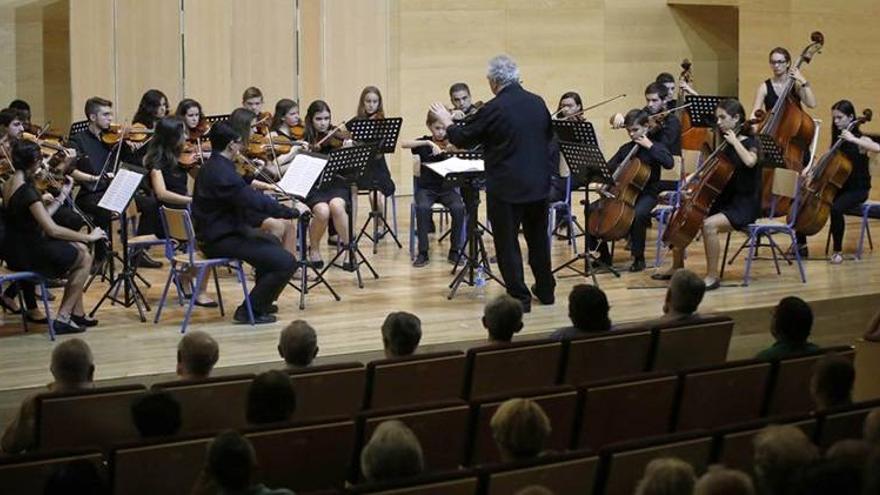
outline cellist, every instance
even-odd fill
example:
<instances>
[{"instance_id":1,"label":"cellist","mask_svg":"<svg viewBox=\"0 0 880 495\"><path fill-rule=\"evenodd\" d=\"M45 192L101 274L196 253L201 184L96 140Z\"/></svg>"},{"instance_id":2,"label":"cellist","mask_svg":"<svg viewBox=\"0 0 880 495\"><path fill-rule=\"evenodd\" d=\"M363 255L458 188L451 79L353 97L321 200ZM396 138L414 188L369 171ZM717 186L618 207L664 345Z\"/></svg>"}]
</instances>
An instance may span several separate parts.
<instances>
[{"instance_id":1,"label":"cellist","mask_svg":"<svg viewBox=\"0 0 880 495\"><path fill-rule=\"evenodd\" d=\"M744 109L739 101L731 98L721 101L715 110L717 132L728 144L723 154L735 167L732 176L713 204L708 216L703 220L702 233L707 263L706 290L714 290L720 286L719 270L720 234L744 227L755 220L760 213L761 203L761 173L758 164L758 143L749 126L742 124L746 121ZM667 272L659 273L651 277L656 280L669 280L676 269L684 268L684 248L673 248L673 265Z\"/></svg>"}]
</instances>

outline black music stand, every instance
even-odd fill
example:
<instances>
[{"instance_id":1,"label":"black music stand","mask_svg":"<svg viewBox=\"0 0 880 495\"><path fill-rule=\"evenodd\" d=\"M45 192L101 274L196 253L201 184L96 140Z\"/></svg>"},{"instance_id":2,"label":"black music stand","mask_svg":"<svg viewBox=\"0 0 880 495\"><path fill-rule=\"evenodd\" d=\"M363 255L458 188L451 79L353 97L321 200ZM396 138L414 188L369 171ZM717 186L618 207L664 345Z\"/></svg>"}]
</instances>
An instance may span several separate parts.
<instances>
[{"instance_id":1,"label":"black music stand","mask_svg":"<svg viewBox=\"0 0 880 495\"><path fill-rule=\"evenodd\" d=\"M760 149L762 154L762 165L767 168L785 167L785 161L783 151L781 150L772 136L765 134L758 133L756 136L759 142Z\"/></svg>"},{"instance_id":2,"label":"black music stand","mask_svg":"<svg viewBox=\"0 0 880 495\"><path fill-rule=\"evenodd\" d=\"M574 142L560 141L560 150L573 174L582 178L585 184L596 183L608 185L614 184L613 175L598 146ZM553 269L552 273L568 268L585 277L591 277L594 286L598 286L595 270L593 264L600 268L606 269L616 277L620 277L619 271L608 265L591 253L591 236L589 232L590 205L588 196L584 201L585 228L583 229L585 237L585 250L563 264ZM584 269L580 270L573 265L582 259L584 263Z\"/></svg>"},{"instance_id":3,"label":"black music stand","mask_svg":"<svg viewBox=\"0 0 880 495\"><path fill-rule=\"evenodd\" d=\"M350 131L353 141L365 143L374 143L378 146L376 160L383 154L389 154L394 153L397 143L403 119L398 117L396 118L368 119L354 119L346 123L346 128ZM397 236L388 223L383 211L378 208L378 190L372 186L368 191L370 197L371 207L368 217L359 231L358 238L365 236L373 242L373 254L377 253L378 242L385 234L390 234L399 249L403 247ZM367 226L373 222L373 235L367 234ZM384 230L380 233L380 221Z\"/></svg>"},{"instance_id":4,"label":"black music stand","mask_svg":"<svg viewBox=\"0 0 880 495\"><path fill-rule=\"evenodd\" d=\"M720 102L731 97L722 96L704 95L686 95L685 102L691 106L684 109L690 116L692 127L710 128L714 127L716 121L715 114L715 110Z\"/></svg>"},{"instance_id":5,"label":"black music stand","mask_svg":"<svg viewBox=\"0 0 880 495\"><path fill-rule=\"evenodd\" d=\"M569 142L586 144L597 147L599 146L594 127L591 122L584 121L553 120L552 123L553 128L559 140Z\"/></svg>"},{"instance_id":6,"label":"black music stand","mask_svg":"<svg viewBox=\"0 0 880 495\"><path fill-rule=\"evenodd\" d=\"M341 180L351 189L351 197L350 206L351 212L348 224L348 234L349 242L340 249L320 273L322 277L326 272L341 256L346 255L346 260L340 268L357 273L358 288L363 288L363 281L360 269L360 264L365 264L375 279L379 278L378 273L366 259L358 246L358 237L354 236L353 224L357 217L357 180L364 172L369 162L376 154L377 148L375 142L351 147L335 149L329 154L328 161L318 182L318 190L332 189L334 181Z\"/></svg>"}]
</instances>

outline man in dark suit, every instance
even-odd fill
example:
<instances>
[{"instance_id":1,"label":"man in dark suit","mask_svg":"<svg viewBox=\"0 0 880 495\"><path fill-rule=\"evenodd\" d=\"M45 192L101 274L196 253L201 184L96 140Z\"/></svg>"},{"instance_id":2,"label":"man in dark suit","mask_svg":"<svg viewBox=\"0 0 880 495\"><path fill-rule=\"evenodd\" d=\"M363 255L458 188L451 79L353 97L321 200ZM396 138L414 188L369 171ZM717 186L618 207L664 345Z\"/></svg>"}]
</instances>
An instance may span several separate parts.
<instances>
[{"instance_id":1,"label":"man in dark suit","mask_svg":"<svg viewBox=\"0 0 880 495\"><path fill-rule=\"evenodd\" d=\"M483 145L486 176L487 215L492 225L499 268L509 294L521 302L526 313L531 309L531 294L524 281L521 253L517 234L521 227L527 242L529 263L535 279L532 291L542 304L553 304L555 284L551 271L548 235L548 197L556 147L554 143L550 115L544 102L540 97L523 89L519 83L519 70L515 62L505 54L490 59L487 77L491 90L496 96L473 115L467 118L465 125L453 124L452 117L441 103L432 104L431 110L446 124L449 141L459 148L470 148L476 145Z\"/></svg>"},{"instance_id":2,"label":"man in dark suit","mask_svg":"<svg viewBox=\"0 0 880 495\"><path fill-rule=\"evenodd\" d=\"M294 272L296 263L293 255L284 249L276 238L270 237L251 227L245 222L245 211L252 210L265 213L272 217L289 219L297 217L299 212L280 204L269 196L262 194L251 188L237 172L232 158L244 147L241 136L225 121L212 126L210 137L213 152L210 158L200 169L195 184L192 205L192 213L197 239L204 253L210 257L226 257L240 259L252 265L256 271L255 284L249 295L256 323L270 323L276 321L277 307L273 303L279 296ZM243 323L249 321L244 303L236 309L234 320Z\"/></svg>"}]
</instances>

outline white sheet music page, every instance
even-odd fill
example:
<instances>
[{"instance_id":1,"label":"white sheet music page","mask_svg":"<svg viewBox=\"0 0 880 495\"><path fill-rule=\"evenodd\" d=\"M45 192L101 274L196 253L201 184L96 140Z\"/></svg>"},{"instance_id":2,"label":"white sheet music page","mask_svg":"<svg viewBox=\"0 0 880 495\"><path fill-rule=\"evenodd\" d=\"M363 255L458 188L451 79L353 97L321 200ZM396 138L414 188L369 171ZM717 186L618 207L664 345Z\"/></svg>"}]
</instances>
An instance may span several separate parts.
<instances>
[{"instance_id":1,"label":"white sheet music page","mask_svg":"<svg viewBox=\"0 0 880 495\"><path fill-rule=\"evenodd\" d=\"M480 172L484 171L484 160L467 160L456 157L451 157L447 159L439 162L423 164L425 166L444 178L451 173L474 172Z\"/></svg>"},{"instance_id":2,"label":"white sheet music page","mask_svg":"<svg viewBox=\"0 0 880 495\"><path fill-rule=\"evenodd\" d=\"M308 194L323 171L328 161L326 158L321 158L302 153L297 155L291 163L284 175L278 184L281 189L288 193L300 198L305 198Z\"/></svg>"},{"instance_id":3,"label":"white sheet music page","mask_svg":"<svg viewBox=\"0 0 880 495\"><path fill-rule=\"evenodd\" d=\"M97 205L107 210L120 214L124 211L137 189L144 175L127 169L120 168L115 175L107 189Z\"/></svg>"}]
</instances>

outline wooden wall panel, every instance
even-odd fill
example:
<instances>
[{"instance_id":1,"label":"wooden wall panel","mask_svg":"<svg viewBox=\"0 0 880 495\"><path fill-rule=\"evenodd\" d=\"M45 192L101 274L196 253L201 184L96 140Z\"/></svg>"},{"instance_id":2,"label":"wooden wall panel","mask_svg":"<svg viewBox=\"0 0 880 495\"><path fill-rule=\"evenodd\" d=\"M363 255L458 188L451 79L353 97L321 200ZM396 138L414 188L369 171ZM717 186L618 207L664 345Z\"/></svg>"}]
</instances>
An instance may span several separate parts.
<instances>
[{"instance_id":1,"label":"wooden wall panel","mask_svg":"<svg viewBox=\"0 0 880 495\"><path fill-rule=\"evenodd\" d=\"M303 112L310 101L320 98L323 92L323 45L321 41L323 33L323 17L322 13L323 5L322 0L299 0L298 22L299 30L300 98Z\"/></svg>"},{"instance_id":2,"label":"wooden wall panel","mask_svg":"<svg viewBox=\"0 0 880 495\"><path fill-rule=\"evenodd\" d=\"M17 8L15 12L15 28L16 32L15 41L15 72L17 93L16 97L28 101L36 120L41 120L45 114L43 62L43 10L41 5L26 5ZM9 102L2 102L4 106Z\"/></svg>"},{"instance_id":3,"label":"wooden wall panel","mask_svg":"<svg viewBox=\"0 0 880 495\"><path fill-rule=\"evenodd\" d=\"M184 70L185 76L184 95L199 101L205 113L210 115L227 113L240 103L234 95L231 77L232 69L232 58L230 54L232 17L231 0L184 0Z\"/></svg>"},{"instance_id":4,"label":"wooden wall panel","mask_svg":"<svg viewBox=\"0 0 880 495\"><path fill-rule=\"evenodd\" d=\"M44 80L43 89L44 111L43 115L35 115L31 120L40 125L51 120L51 127L57 132L64 132L68 129L73 117L71 113L71 99L69 25L69 0L60 0L48 4L43 7L43 72Z\"/></svg>"},{"instance_id":5,"label":"wooden wall panel","mask_svg":"<svg viewBox=\"0 0 880 495\"><path fill-rule=\"evenodd\" d=\"M74 121L84 119L83 106L86 99L92 96L99 96L117 101L114 34L114 0L78 0L71 4L69 20L70 24L71 114Z\"/></svg>"},{"instance_id":6,"label":"wooden wall panel","mask_svg":"<svg viewBox=\"0 0 880 495\"><path fill-rule=\"evenodd\" d=\"M4 6L0 8L0 102L7 103L16 98L17 93L16 88L16 60L15 39L16 35L15 16L15 9L12 7Z\"/></svg>"}]
</instances>

